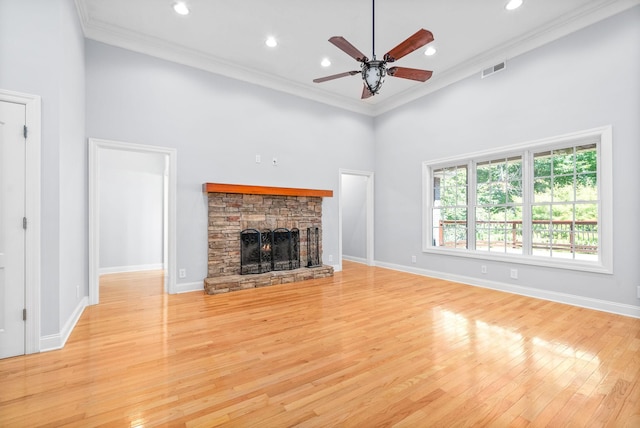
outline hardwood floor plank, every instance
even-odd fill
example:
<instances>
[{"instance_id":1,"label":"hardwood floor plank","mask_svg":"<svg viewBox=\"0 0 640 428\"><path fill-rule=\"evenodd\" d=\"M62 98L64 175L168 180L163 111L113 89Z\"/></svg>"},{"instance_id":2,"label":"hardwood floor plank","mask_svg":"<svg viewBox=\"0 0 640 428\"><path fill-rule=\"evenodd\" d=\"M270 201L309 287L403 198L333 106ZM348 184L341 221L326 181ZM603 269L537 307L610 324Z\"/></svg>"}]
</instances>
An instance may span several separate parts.
<instances>
[{"instance_id":1,"label":"hardwood floor plank","mask_svg":"<svg viewBox=\"0 0 640 428\"><path fill-rule=\"evenodd\" d=\"M353 263L344 262L344 271L327 278L212 296L197 292L174 295L164 295L162 271L106 275L101 278L101 304L87 307L63 350L0 360L0 426L151 426L318 427L341 426L365 427L478 426L640 426L640 320Z\"/></svg>"}]
</instances>

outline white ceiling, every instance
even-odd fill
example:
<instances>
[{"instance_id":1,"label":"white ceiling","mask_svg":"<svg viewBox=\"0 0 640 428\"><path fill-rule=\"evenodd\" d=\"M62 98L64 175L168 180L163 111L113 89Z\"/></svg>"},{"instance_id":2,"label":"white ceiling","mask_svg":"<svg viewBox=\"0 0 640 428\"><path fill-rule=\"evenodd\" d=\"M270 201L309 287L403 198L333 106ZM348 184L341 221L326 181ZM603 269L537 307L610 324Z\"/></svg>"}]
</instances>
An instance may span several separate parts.
<instances>
[{"instance_id":1,"label":"white ceiling","mask_svg":"<svg viewBox=\"0 0 640 428\"><path fill-rule=\"evenodd\" d=\"M433 70L433 77L425 83L391 77L387 78L379 94L366 100L360 100L362 85L360 74L318 84L311 81L315 78L359 69L359 63L327 41L331 36L342 36L371 58L372 47L372 0L185 0L192 12L186 16L179 16L172 10L174 0L75 0L84 31L87 38L185 64L368 115L376 115L428 94L451 83L518 55L638 4L640 0L524 0L524 6L514 11L505 11L506 0L378 0L375 5L375 45L378 58L422 27L431 31L436 39L431 44L439 50L435 56L426 57L422 48L398 60L394 65ZM280 41L276 48L268 48L264 42L270 34ZM333 64L326 69L319 64L323 58L329 58Z\"/></svg>"}]
</instances>

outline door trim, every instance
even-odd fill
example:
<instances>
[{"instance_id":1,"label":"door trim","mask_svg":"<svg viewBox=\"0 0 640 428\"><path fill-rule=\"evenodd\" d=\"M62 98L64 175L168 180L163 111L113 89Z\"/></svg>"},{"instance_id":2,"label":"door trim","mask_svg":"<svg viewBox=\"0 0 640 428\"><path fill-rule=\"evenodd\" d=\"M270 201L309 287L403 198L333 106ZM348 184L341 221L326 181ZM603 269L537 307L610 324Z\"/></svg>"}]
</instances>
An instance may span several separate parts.
<instances>
[{"instance_id":1,"label":"door trim","mask_svg":"<svg viewBox=\"0 0 640 428\"><path fill-rule=\"evenodd\" d=\"M40 335L41 303L40 299L41 287L41 150L41 97L33 95L0 89L0 100L25 105L26 116L25 120L28 130L26 144L25 214L28 224L25 236L25 308L27 312L27 317L25 323L25 354L36 353L40 351Z\"/></svg>"},{"instance_id":2,"label":"door trim","mask_svg":"<svg viewBox=\"0 0 640 428\"><path fill-rule=\"evenodd\" d=\"M342 242L343 237L342 222L343 195L342 180L343 175L350 175L363 176L367 178L366 195L366 262L368 266L375 266L374 255L374 173L369 171L363 171L344 169L339 169L339 198L338 202L339 206L339 270L342 270L343 249Z\"/></svg>"},{"instance_id":3,"label":"door trim","mask_svg":"<svg viewBox=\"0 0 640 428\"><path fill-rule=\"evenodd\" d=\"M115 150L154 154L166 154L168 161L166 167L166 202L167 212L165 225L166 229L166 241L164 254L166 259L165 274L165 290L170 294L176 294L176 189L177 149L92 138L89 138L89 270L89 305L99 304L99 257L100 239L99 180L100 172L99 168L100 154L103 150Z\"/></svg>"}]
</instances>

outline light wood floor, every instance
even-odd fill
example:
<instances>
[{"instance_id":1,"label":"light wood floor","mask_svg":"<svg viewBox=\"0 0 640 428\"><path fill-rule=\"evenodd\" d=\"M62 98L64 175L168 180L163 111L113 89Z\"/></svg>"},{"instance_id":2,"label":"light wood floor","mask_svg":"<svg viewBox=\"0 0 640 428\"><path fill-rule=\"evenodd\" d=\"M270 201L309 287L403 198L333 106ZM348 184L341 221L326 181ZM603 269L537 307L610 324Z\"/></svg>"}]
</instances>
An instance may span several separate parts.
<instances>
[{"instance_id":1,"label":"light wood floor","mask_svg":"<svg viewBox=\"0 0 640 428\"><path fill-rule=\"evenodd\" d=\"M63 350L0 360L0 427L71 426L147 426L328 427L334 426L463 427L471 426L640 427L640 320L345 262L345 271L330 278L211 296L196 292L171 296L163 294L159 272L103 276L100 305L87 308Z\"/></svg>"}]
</instances>

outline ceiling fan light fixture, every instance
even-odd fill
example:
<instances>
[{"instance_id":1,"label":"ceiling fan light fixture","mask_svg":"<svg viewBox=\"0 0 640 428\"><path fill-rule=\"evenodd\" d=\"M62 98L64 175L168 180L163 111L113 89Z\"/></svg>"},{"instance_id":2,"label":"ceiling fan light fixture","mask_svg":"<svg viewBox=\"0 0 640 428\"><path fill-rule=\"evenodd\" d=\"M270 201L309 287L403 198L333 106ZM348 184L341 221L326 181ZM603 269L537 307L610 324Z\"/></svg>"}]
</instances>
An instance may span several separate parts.
<instances>
[{"instance_id":1,"label":"ceiling fan light fixture","mask_svg":"<svg viewBox=\"0 0 640 428\"><path fill-rule=\"evenodd\" d=\"M173 6L174 11L178 14L183 16L187 15L191 12L185 2L175 2Z\"/></svg>"},{"instance_id":2,"label":"ceiling fan light fixture","mask_svg":"<svg viewBox=\"0 0 640 428\"><path fill-rule=\"evenodd\" d=\"M505 7L505 9L510 11L518 8L523 5L523 0L509 0Z\"/></svg>"},{"instance_id":3,"label":"ceiling fan light fixture","mask_svg":"<svg viewBox=\"0 0 640 428\"><path fill-rule=\"evenodd\" d=\"M436 54L437 50L435 47L431 46L430 46L428 47L427 47L424 53L427 56L432 56Z\"/></svg>"},{"instance_id":4,"label":"ceiling fan light fixture","mask_svg":"<svg viewBox=\"0 0 640 428\"><path fill-rule=\"evenodd\" d=\"M362 64L362 77L365 84L371 93L373 95L377 94L381 87L384 81L387 74L386 65L385 61L372 60Z\"/></svg>"},{"instance_id":5,"label":"ceiling fan light fixture","mask_svg":"<svg viewBox=\"0 0 640 428\"><path fill-rule=\"evenodd\" d=\"M331 65L331 61L327 58L323 58L321 62L321 66L324 67L329 67Z\"/></svg>"}]
</instances>

